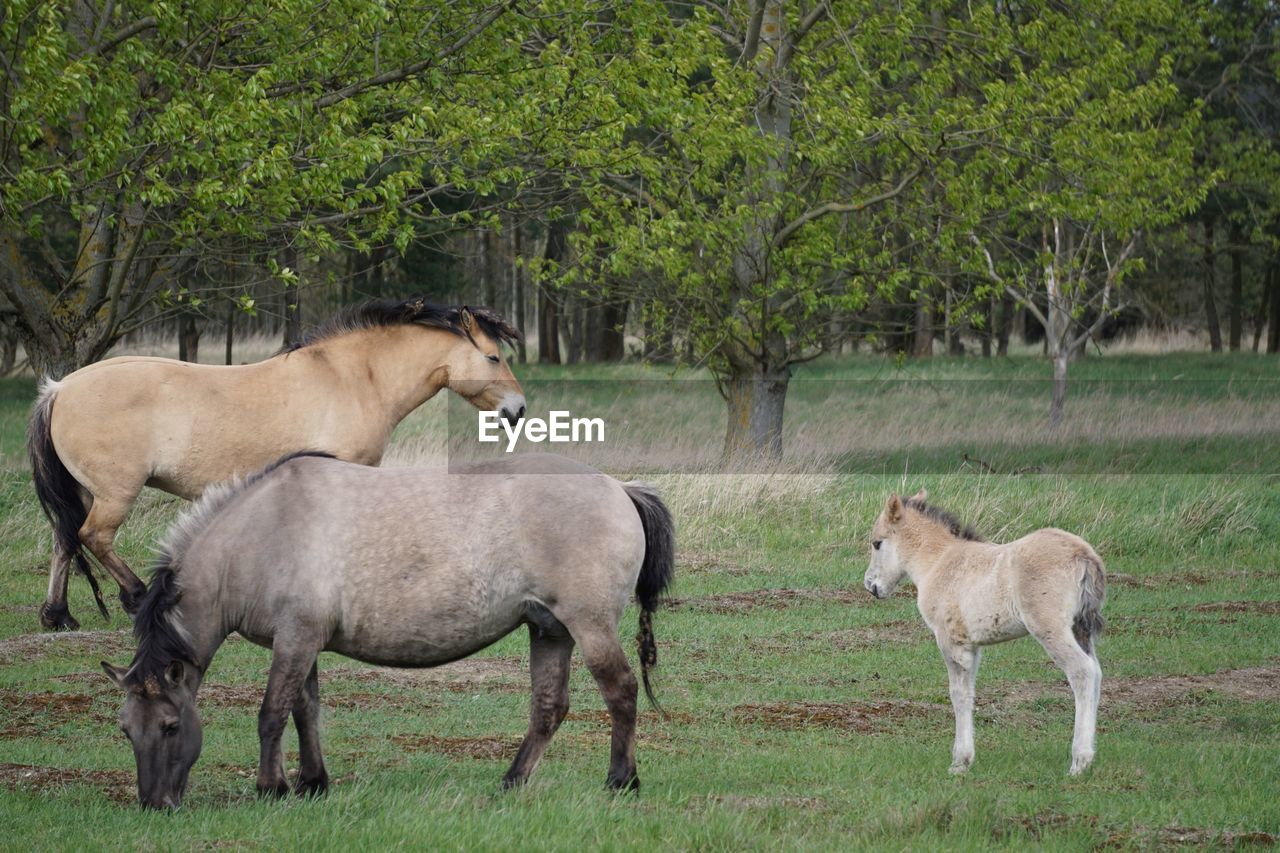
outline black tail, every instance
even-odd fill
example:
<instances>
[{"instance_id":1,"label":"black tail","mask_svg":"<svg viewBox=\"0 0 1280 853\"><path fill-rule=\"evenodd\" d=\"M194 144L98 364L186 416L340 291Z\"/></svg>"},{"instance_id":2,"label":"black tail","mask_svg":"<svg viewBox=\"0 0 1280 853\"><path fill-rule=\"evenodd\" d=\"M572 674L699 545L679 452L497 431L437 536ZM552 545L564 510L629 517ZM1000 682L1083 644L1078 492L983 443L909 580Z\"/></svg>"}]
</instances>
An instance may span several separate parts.
<instances>
[{"instance_id":1,"label":"black tail","mask_svg":"<svg viewBox=\"0 0 1280 853\"><path fill-rule=\"evenodd\" d=\"M57 392L46 386L37 401L28 428L28 452L37 497L43 510L53 527L58 547L73 560L76 567L89 581L98 607L104 618L110 618L96 578L93 574L79 538L79 531L87 517L87 512L80 496L79 485L67 469L55 450L51 436L51 414Z\"/></svg>"},{"instance_id":2,"label":"black tail","mask_svg":"<svg viewBox=\"0 0 1280 853\"><path fill-rule=\"evenodd\" d=\"M1095 639L1101 635L1105 627L1105 620L1101 613L1101 609L1105 601L1105 571L1100 561L1095 556L1081 557L1084 568L1081 584L1080 608L1075 617L1072 631L1078 643L1085 652L1092 654Z\"/></svg>"},{"instance_id":3,"label":"black tail","mask_svg":"<svg viewBox=\"0 0 1280 853\"><path fill-rule=\"evenodd\" d=\"M646 549L635 591L641 609L637 639L643 686L649 702L661 712L651 687L650 672L657 663L657 648L652 626L652 615L661 602L663 594L672 582L674 573L675 539L674 523L671 514L654 489L643 484L627 483L624 488L638 512L644 532Z\"/></svg>"}]
</instances>

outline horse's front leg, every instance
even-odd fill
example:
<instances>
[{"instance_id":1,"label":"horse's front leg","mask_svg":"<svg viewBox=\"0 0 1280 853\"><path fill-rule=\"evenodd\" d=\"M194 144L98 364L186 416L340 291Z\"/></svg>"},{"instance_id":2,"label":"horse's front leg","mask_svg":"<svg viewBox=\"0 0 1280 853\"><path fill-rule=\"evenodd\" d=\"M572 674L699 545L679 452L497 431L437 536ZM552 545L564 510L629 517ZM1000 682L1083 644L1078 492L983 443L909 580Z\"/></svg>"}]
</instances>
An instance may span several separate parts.
<instances>
[{"instance_id":1,"label":"horse's front leg","mask_svg":"<svg viewBox=\"0 0 1280 853\"><path fill-rule=\"evenodd\" d=\"M976 678L980 655L979 647L952 645L939 638L939 645L947 666L950 685L950 695L956 724L952 763L949 771L954 774L966 773L975 757L973 717Z\"/></svg>"},{"instance_id":2,"label":"horse's front leg","mask_svg":"<svg viewBox=\"0 0 1280 853\"><path fill-rule=\"evenodd\" d=\"M527 781L539 762L550 740L562 722L569 708L568 678L574 642L561 626L548 630L530 623L530 653L531 695L530 721L527 733L511 766L502 781L503 787L509 789L520 785Z\"/></svg>"},{"instance_id":3,"label":"horse's front leg","mask_svg":"<svg viewBox=\"0 0 1280 853\"><path fill-rule=\"evenodd\" d=\"M278 631L273 642L273 655L267 689L259 714L258 730L260 741L260 759L257 780L257 789L260 795L284 796L290 793L283 762L282 737L289 716L298 704L309 673L314 670L319 646L310 641L301 641Z\"/></svg>"}]
</instances>

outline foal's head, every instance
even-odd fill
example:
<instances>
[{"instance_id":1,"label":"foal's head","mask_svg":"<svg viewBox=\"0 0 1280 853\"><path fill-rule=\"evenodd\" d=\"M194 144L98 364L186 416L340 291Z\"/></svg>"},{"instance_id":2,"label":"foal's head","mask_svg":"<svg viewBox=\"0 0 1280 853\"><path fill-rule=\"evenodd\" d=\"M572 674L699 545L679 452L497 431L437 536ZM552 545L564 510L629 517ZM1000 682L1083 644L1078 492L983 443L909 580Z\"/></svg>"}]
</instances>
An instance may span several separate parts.
<instances>
[{"instance_id":1,"label":"foal's head","mask_svg":"<svg viewBox=\"0 0 1280 853\"><path fill-rule=\"evenodd\" d=\"M899 548L899 538L905 515L904 501L896 494L892 494L873 526L871 537L872 552L870 564L864 578L864 586L875 598L888 598L901 581L906 571ZM909 501L924 502L928 494L922 490Z\"/></svg>"},{"instance_id":2,"label":"foal's head","mask_svg":"<svg viewBox=\"0 0 1280 853\"><path fill-rule=\"evenodd\" d=\"M908 571L901 545L903 534L922 524L932 527L935 531L944 530L946 535L970 541L982 541L982 537L952 514L927 504L927 492L922 489L915 495L904 499L895 494L891 495L873 527L871 536L872 558L864 579L864 586L875 598L885 598L891 595Z\"/></svg>"},{"instance_id":3,"label":"foal's head","mask_svg":"<svg viewBox=\"0 0 1280 853\"><path fill-rule=\"evenodd\" d=\"M516 332L496 315L481 309L474 311L464 306L458 310L458 324L465 334L446 356L447 387L480 409L486 411L498 411L503 419L513 424L525 414L525 400L521 387L505 361L501 344L512 342Z\"/></svg>"}]
</instances>

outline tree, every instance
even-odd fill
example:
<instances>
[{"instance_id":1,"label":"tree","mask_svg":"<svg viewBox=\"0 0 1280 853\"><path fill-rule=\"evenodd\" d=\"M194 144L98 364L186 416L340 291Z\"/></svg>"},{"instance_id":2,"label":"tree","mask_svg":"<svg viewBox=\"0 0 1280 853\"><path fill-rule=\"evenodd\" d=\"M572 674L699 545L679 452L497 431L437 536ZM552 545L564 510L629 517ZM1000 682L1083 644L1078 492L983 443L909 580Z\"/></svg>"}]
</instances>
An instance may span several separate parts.
<instances>
[{"instance_id":1,"label":"tree","mask_svg":"<svg viewBox=\"0 0 1280 853\"><path fill-rule=\"evenodd\" d=\"M272 249L297 244L304 252L332 248L342 241L362 250L389 242L404 250L420 223L485 215L484 199L500 184L520 182L519 159L547 118L525 91L540 87L541 65L529 62L527 35L536 25L508 14L511 1L456 0L446 3L331 2L319 16L313 4L290 0L233 4L202 0L179 4L13 0L0 15L0 290L14 307L19 331L35 369L54 378L102 356L118 338L152 318L159 299L177 310L186 304L185 273L230 235ZM442 212L442 199L472 198L466 210ZM544 8L549 19L574 13Z\"/></svg>"}]
</instances>

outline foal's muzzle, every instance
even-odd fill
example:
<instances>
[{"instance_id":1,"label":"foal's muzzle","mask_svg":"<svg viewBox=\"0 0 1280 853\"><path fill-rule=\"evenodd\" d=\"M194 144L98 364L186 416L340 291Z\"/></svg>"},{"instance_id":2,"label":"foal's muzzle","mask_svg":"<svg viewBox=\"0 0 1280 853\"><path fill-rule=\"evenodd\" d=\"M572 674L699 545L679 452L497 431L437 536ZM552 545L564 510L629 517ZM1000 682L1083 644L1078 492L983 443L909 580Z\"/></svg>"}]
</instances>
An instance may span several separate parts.
<instances>
[{"instance_id":1,"label":"foal's muzzle","mask_svg":"<svg viewBox=\"0 0 1280 853\"><path fill-rule=\"evenodd\" d=\"M873 597L877 599L881 599L884 597L881 592L879 584L869 581L864 582L864 586Z\"/></svg>"}]
</instances>

